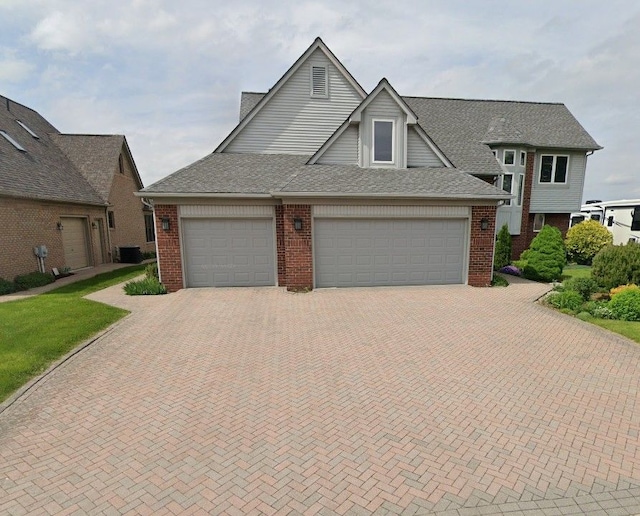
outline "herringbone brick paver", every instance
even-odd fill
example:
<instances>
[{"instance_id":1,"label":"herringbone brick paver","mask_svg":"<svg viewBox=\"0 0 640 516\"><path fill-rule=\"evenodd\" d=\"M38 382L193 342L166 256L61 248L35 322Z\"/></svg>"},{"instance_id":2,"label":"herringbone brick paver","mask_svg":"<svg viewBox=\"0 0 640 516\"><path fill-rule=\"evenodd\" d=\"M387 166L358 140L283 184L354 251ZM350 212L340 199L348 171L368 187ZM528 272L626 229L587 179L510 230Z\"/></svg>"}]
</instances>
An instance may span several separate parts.
<instances>
[{"instance_id":1,"label":"herringbone brick paver","mask_svg":"<svg viewBox=\"0 0 640 516\"><path fill-rule=\"evenodd\" d=\"M520 281L507 288L434 287L319 290L306 294L290 294L281 289L197 289L151 298L127 298L117 286L91 296L130 309L133 314L46 377L0 414L0 514L441 514L631 514L640 513L640 346L534 303L547 287Z\"/></svg>"}]
</instances>

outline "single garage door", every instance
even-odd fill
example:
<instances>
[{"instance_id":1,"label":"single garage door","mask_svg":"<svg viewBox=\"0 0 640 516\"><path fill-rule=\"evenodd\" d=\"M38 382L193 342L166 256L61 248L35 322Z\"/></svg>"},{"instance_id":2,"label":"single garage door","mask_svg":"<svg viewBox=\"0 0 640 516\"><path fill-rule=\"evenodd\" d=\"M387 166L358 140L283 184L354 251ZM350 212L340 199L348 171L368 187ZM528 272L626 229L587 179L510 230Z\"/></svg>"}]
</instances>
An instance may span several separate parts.
<instances>
[{"instance_id":1,"label":"single garage door","mask_svg":"<svg viewBox=\"0 0 640 516\"><path fill-rule=\"evenodd\" d=\"M314 219L315 274L316 286L323 287L448 284L463 283L464 258L467 227L467 222L463 219Z\"/></svg>"},{"instance_id":2,"label":"single garage door","mask_svg":"<svg viewBox=\"0 0 640 516\"><path fill-rule=\"evenodd\" d=\"M65 266L69 267L73 270L83 268L89 266L89 257L87 241L86 219L78 217L66 217L60 219L63 228L62 233L63 244L65 259Z\"/></svg>"},{"instance_id":3,"label":"single garage door","mask_svg":"<svg viewBox=\"0 0 640 516\"><path fill-rule=\"evenodd\" d=\"M185 262L187 287L260 286L268 286L275 285L275 279L273 223L272 219L233 219L218 218L214 219L182 219L184 258Z\"/></svg>"}]
</instances>

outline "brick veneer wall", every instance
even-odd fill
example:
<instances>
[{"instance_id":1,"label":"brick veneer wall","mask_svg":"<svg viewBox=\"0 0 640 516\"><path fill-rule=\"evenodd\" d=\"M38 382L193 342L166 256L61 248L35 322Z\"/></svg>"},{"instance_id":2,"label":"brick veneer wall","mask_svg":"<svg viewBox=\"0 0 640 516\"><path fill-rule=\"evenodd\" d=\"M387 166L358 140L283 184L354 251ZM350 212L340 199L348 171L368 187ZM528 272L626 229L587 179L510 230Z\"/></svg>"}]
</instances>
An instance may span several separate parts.
<instances>
[{"instance_id":1,"label":"brick veneer wall","mask_svg":"<svg viewBox=\"0 0 640 516\"><path fill-rule=\"evenodd\" d=\"M38 270L38 262L33 252L33 247L44 244L48 250L48 256L45 260L45 266L48 273L53 267L60 268L66 266L62 236L62 232L55 227L61 217L70 216L86 218L88 243L88 256L90 265L102 264L101 244L98 229L92 227L92 222L102 220L104 224L105 212L103 207L88 206L5 197L0 197L0 219L3 225L0 252L0 277L11 281L15 276Z\"/></svg>"},{"instance_id":2,"label":"brick veneer wall","mask_svg":"<svg viewBox=\"0 0 640 516\"><path fill-rule=\"evenodd\" d=\"M286 273L285 283L288 290L294 291L313 288L312 240L311 229L311 207L307 205L283 205L282 210L284 241L284 247L286 255L285 269ZM294 229L294 217L302 219L303 228L299 232Z\"/></svg>"},{"instance_id":3,"label":"brick veneer wall","mask_svg":"<svg viewBox=\"0 0 640 516\"><path fill-rule=\"evenodd\" d=\"M495 240L496 206L472 206L472 212L470 242L468 284L472 286L481 287L485 287L490 286L493 272L493 259ZM486 218L488 222L488 227L485 231L481 229L481 219Z\"/></svg>"},{"instance_id":4,"label":"brick veneer wall","mask_svg":"<svg viewBox=\"0 0 640 516\"><path fill-rule=\"evenodd\" d=\"M278 280L278 286L286 286L286 261L285 248L284 225L284 207L278 204L275 208L276 238L277 268Z\"/></svg>"},{"instance_id":5,"label":"brick veneer wall","mask_svg":"<svg viewBox=\"0 0 640 516\"><path fill-rule=\"evenodd\" d=\"M184 288L179 237L179 228L178 221L177 206L173 205L155 205L156 229L156 237L159 254L158 260L160 272L161 280L169 292L173 292ZM168 217L170 221L170 230L165 232L162 228L162 217Z\"/></svg>"}]
</instances>

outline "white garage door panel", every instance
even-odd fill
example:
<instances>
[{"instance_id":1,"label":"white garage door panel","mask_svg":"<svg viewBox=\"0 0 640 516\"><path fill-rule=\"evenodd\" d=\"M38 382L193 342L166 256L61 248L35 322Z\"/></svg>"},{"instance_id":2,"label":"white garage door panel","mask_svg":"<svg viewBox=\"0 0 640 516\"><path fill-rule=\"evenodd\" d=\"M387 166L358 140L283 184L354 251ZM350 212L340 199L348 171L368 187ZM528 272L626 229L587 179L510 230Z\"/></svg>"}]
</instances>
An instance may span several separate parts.
<instances>
[{"instance_id":1,"label":"white garage door panel","mask_svg":"<svg viewBox=\"0 0 640 516\"><path fill-rule=\"evenodd\" d=\"M63 226L62 234L65 258L65 265L69 267L73 270L83 268L89 266L89 258L87 242L86 223L86 219L78 217L61 218L62 228Z\"/></svg>"},{"instance_id":2,"label":"white garage door panel","mask_svg":"<svg viewBox=\"0 0 640 516\"><path fill-rule=\"evenodd\" d=\"M275 285L275 278L273 224L271 219L231 219L218 218L214 219L182 219L185 262L187 287L228 286L268 286Z\"/></svg>"},{"instance_id":3,"label":"white garage door panel","mask_svg":"<svg viewBox=\"0 0 640 516\"><path fill-rule=\"evenodd\" d=\"M467 227L465 219L408 219L390 220L368 219L327 219L317 218L314 222L314 235L316 287L345 286L412 285L463 283L464 258Z\"/></svg>"}]
</instances>

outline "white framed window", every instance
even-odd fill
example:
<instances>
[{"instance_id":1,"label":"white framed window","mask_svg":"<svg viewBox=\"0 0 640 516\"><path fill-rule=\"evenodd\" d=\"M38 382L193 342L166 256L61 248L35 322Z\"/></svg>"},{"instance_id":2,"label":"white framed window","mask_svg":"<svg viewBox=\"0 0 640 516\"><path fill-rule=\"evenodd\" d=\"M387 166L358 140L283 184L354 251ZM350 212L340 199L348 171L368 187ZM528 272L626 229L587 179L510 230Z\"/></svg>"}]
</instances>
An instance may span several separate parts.
<instances>
[{"instance_id":1,"label":"white framed window","mask_svg":"<svg viewBox=\"0 0 640 516\"><path fill-rule=\"evenodd\" d=\"M520 166L526 166L526 152L522 151L520 151Z\"/></svg>"},{"instance_id":2,"label":"white framed window","mask_svg":"<svg viewBox=\"0 0 640 516\"><path fill-rule=\"evenodd\" d=\"M545 214L541 213L537 213L534 215L533 230L535 232L540 232L542 229L545 223Z\"/></svg>"},{"instance_id":3,"label":"white framed window","mask_svg":"<svg viewBox=\"0 0 640 516\"><path fill-rule=\"evenodd\" d=\"M566 184L567 180L569 164L569 156L565 155L541 155L540 162L539 183L560 184Z\"/></svg>"},{"instance_id":4,"label":"white framed window","mask_svg":"<svg viewBox=\"0 0 640 516\"><path fill-rule=\"evenodd\" d=\"M503 176L502 185L502 189L506 192L511 194L512 193L513 183L513 174L507 173L506 172ZM505 201L505 205L510 206L513 200L509 199Z\"/></svg>"},{"instance_id":5,"label":"white framed window","mask_svg":"<svg viewBox=\"0 0 640 516\"><path fill-rule=\"evenodd\" d=\"M372 163L385 163L387 164L395 162L395 120L391 119L373 119L372 122Z\"/></svg>"},{"instance_id":6,"label":"white framed window","mask_svg":"<svg viewBox=\"0 0 640 516\"><path fill-rule=\"evenodd\" d=\"M316 98L328 98L328 75L327 68L322 66L311 66L310 79L311 85L310 92L310 96Z\"/></svg>"},{"instance_id":7,"label":"white framed window","mask_svg":"<svg viewBox=\"0 0 640 516\"><path fill-rule=\"evenodd\" d=\"M504 150L503 157L503 164L506 165L515 165L515 157L516 151L514 150Z\"/></svg>"},{"instance_id":8,"label":"white framed window","mask_svg":"<svg viewBox=\"0 0 640 516\"><path fill-rule=\"evenodd\" d=\"M524 174L519 174L518 176L517 197L516 202L518 206L521 206L522 204L524 188L524 182L525 178Z\"/></svg>"}]
</instances>

